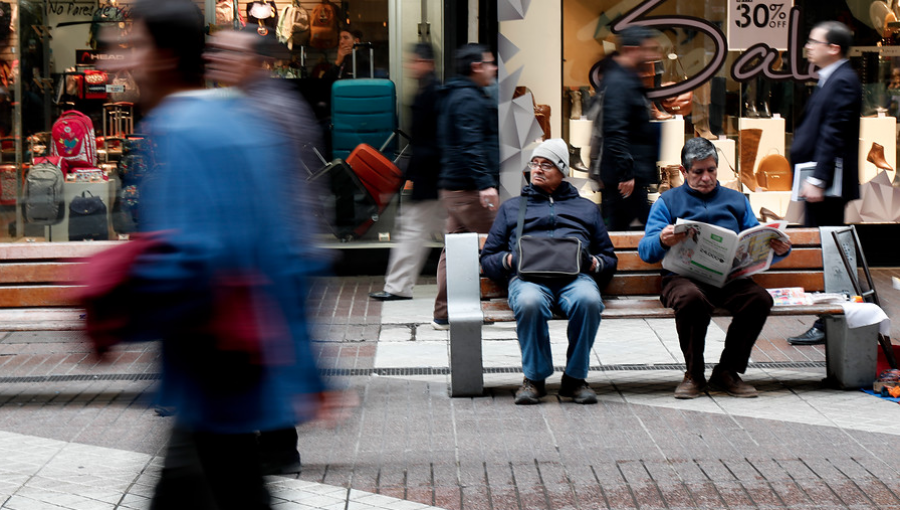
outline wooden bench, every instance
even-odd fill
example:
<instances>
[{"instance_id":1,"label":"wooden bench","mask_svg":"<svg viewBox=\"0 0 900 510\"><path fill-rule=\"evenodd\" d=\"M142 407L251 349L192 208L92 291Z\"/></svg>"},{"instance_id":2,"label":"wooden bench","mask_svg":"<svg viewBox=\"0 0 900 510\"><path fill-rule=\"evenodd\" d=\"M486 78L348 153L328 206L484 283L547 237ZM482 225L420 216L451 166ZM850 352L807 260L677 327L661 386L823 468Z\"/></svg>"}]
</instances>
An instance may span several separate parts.
<instances>
[{"instance_id":1,"label":"wooden bench","mask_svg":"<svg viewBox=\"0 0 900 510\"><path fill-rule=\"evenodd\" d=\"M96 241L67 243L31 242L0 243L0 331L69 331L83 329L82 311L77 307L72 295L79 265L84 264L84 259L102 250L115 245L120 241Z\"/></svg>"},{"instance_id":2,"label":"wooden bench","mask_svg":"<svg viewBox=\"0 0 900 510\"><path fill-rule=\"evenodd\" d=\"M482 324L515 321L506 299L506 288L480 275L479 252L487 236L475 234L453 234L446 237L451 387L451 397L483 395ZM659 300L661 280L659 263L647 264L640 259L637 248L643 232L614 232L610 234L618 259L618 269L608 286L601 291L605 307L602 319L674 318L674 310L662 306ZM824 291L825 282L819 229L788 229L794 247L791 255L767 271L753 276L754 280L765 288L802 287L808 292ZM835 341L843 345L847 335L855 334L845 324L842 307L838 304L809 306L775 306L770 314L775 316L814 315L825 318L829 342ZM716 310L715 316L728 316L727 310ZM876 345L876 338L872 337L872 345Z\"/></svg>"}]
</instances>

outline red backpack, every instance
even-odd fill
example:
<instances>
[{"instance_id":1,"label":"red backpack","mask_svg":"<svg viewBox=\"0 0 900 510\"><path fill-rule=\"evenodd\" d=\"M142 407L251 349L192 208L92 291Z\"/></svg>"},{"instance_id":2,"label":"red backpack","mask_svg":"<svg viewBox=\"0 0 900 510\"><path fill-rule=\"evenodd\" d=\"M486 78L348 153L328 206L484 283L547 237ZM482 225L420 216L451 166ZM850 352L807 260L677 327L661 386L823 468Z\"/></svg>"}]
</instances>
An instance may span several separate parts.
<instances>
[{"instance_id":1,"label":"red backpack","mask_svg":"<svg viewBox=\"0 0 900 510\"><path fill-rule=\"evenodd\" d=\"M71 110L63 113L57 121L53 124L51 132L52 139L51 146L51 155L59 157L67 161L70 167L94 167L97 163L97 157L96 144L93 124L90 118L78 111Z\"/></svg>"},{"instance_id":2,"label":"red backpack","mask_svg":"<svg viewBox=\"0 0 900 510\"><path fill-rule=\"evenodd\" d=\"M336 6L329 1L325 0L313 8L310 23L310 46L317 49L328 49L336 47L339 43L338 14Z\"/></svg>"}]
</instances>

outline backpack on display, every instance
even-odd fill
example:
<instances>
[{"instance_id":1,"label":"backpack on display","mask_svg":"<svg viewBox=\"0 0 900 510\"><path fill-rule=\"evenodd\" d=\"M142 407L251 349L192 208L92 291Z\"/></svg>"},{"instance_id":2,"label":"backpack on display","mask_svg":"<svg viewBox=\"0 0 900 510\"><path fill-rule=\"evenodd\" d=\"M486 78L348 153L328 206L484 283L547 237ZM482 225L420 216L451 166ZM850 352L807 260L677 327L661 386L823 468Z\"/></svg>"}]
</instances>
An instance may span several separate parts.
<instances>
[{"instance_id":1,"label":"backpack on display","mask_svg":"<svg viewBox=\"0 0 900 510\"><path fill-rule=\"evenodd\" d=\"M51 148L51 156L57 156L68 161L69 166L76 167L82 166L95 167L97 162L96 141L92 122L89 117L75 110L71 110L63 113L57 121L53 124L51 132L52 139Z\"/></svg>"},{"instance_id":2,"label":"backpack on display","mask_svg":"<svg viewBox=\"0 0 900 510\"><path fill-rule=\"evenodd\" d=\"M305 46L309 44L310 40L310 19L309 12L300 5L296 4L287 6L283 9L276 33L279 42L287 45L290 50L295 46Z\"/></svg>"},{"instance_id":3,"label":"backpack on display","mask_svg":"<svg viewBox=\"0 0 900 510\"><path fill-rule=\"evenodd\" d=\"M312 13L310 23L310 46L317 49L329 49L338 46L339 41L338 18L338 8L332 3L326 0L314 6Z\"/></svg>"},{"instance_id":4,"label":"backpack on display","mask_svg":"<svg viewBox=\"0 0 900 510\"><path fill-rule=\"evenodd\" d=\"M26 222L41 225L53 225L61 222L65 214L63 186L65 178L59 166L49 161L45 160L35 164L29 171L25 180L24 216Z\"/></svg>"},{"instance_id":5,"label":"backpack on display","mask_svg":"<svg viewBox=\"0 0 900 510\"><path fill-rule=\"evenodd\" d=\"M109 234L107 223L107 208L100 197L92 195L90 191L84 191L80 196L76 196L70 203L69 207L68 236L70 241L93 240L108 240Z\"/></svg>"}]
</instances>

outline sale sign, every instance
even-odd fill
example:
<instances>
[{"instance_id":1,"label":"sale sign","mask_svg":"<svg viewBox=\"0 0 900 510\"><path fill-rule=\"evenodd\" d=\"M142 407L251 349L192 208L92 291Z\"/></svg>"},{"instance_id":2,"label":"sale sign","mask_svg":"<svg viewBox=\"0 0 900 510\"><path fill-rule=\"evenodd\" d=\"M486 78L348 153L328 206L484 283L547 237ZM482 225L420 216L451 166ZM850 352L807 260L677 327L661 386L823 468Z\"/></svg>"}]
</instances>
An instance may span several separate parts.
<instances>
[{"instance_id":1,"label":"sale sign","mask_svg":"<svg viewBox=\"0 0 900 510\"><path fill-rule=\"evenodd\" d=\"M756 44L764 43L770 47L780 50L786 50L788 46L788 35L789 13L794 2L783 0L729 0L727 30L728 44L729 50L746 50Z\"/></svg>"}]
</instances>

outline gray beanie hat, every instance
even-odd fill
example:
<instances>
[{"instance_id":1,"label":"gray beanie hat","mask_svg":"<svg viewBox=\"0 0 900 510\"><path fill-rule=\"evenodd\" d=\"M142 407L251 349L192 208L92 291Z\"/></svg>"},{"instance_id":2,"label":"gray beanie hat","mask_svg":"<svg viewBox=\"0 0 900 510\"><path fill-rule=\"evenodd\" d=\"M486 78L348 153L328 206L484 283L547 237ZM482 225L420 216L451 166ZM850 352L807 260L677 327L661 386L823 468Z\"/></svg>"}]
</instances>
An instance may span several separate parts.
<instances>
[{"instance_id":1,"label":"gray beanie hat","mask_svg":"<svg viewBox=\"0 0 900 510\"><path fill-rule=\"evenodd\" d=\"M566 177L570 176L569 157L569 153L568 146L564 140L560 138L546 140L541 144L532 152L532 159L535 157L542 157L554 163L559 171Z\"/></svg>"}]
</instances>

